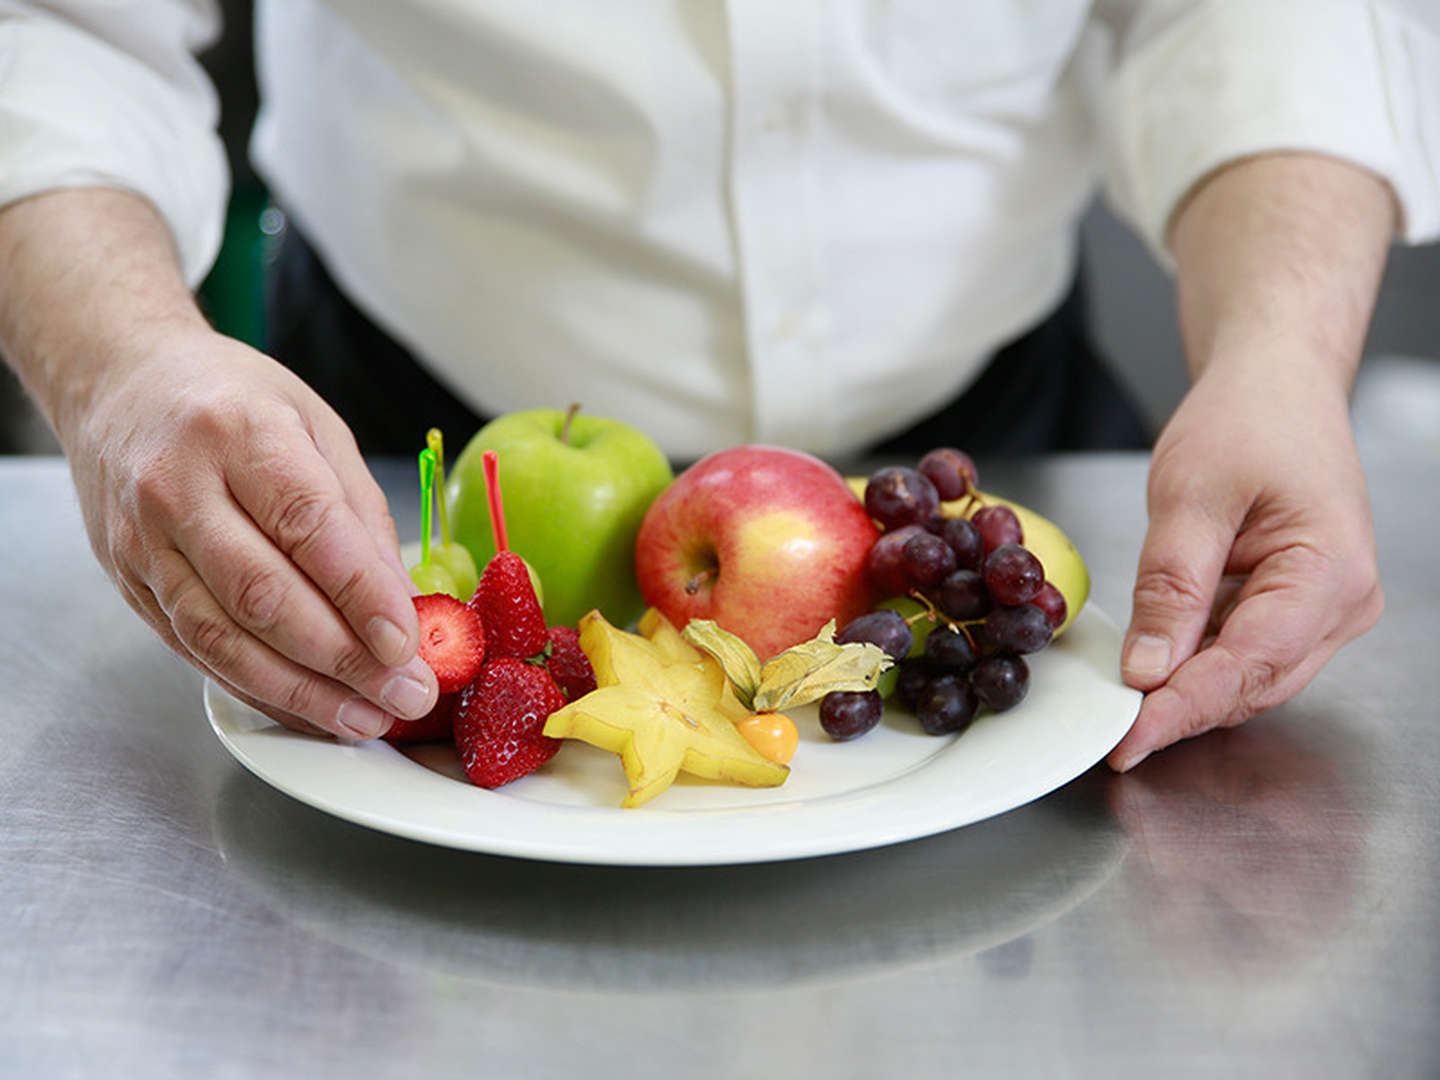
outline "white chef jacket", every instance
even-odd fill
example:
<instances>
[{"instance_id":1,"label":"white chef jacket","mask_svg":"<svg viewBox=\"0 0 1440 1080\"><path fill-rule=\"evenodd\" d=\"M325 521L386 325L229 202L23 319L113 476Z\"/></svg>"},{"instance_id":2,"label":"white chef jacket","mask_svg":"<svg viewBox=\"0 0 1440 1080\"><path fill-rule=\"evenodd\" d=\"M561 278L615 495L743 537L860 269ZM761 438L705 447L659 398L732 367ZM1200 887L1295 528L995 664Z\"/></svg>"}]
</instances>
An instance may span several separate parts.
<instances>
[{"instance_id":1,"label":"white chef jacket","mask_svg":"<svg viewBox=\"0 0 1440 1080\"><path fill-rule=\"evenodd\" d=\"M1440 0L384 0L259 0L256 33L262 105L252 148L260 172L354 300L480 413L582 401L588 411L633 421L679 458L742 441L774 441L826 454L847 454L930 413L966 386L996 347L1045 316L1069 286L1075 261L1075 222L1102 175L1115 205L1163 259L1166 222L1189 188L1221 163L1268 149L1323 151L1373 169L1394 187L1411 242L1440 236ZM227 187L213 92L190 54L218 31L218 13L208 0L72 0L41 5L0 0L0 203L48 188L101 183L146 195L171 225L188 280L198 283L217 252Z\"/></svg>"}]
</instances>

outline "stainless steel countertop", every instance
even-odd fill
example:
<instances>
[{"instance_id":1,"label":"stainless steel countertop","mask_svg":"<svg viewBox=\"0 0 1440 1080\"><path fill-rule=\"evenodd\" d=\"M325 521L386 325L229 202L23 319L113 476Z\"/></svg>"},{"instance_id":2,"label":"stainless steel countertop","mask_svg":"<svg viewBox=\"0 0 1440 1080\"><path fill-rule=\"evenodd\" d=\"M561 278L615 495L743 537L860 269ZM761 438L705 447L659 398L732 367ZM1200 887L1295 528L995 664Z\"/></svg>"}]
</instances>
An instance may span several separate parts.
<instances>
[{"instance_id":1,"label":"stainless steel countertop","mask_svg":"<svg viewBox=\"0 0 1440 1080\"><path fill-rule=\"evenodd\" d=\"M1401 457L1369 463L1389 609L1374 632L1345 649L1298 699L1245 727L1184 743L1118 779L1099 767L1046 799L978 825L884 849L773 865L700 869L583 868L461 853L382 835L314 811L254 779L229 757L204 722L200 677L149 634L93 564L62 462L0 458L0 1076L460 1076L892 1076L1249 1076L1440 1077L1440 701L1437 467ZM1123 623L1143 527L1144 458L1126 454L983 467L986 486L1050 513L1074 535L1093 570L1096 603ZM411 465L380 463L382 481L409 503Z\"/></svg>"}]
</instances>

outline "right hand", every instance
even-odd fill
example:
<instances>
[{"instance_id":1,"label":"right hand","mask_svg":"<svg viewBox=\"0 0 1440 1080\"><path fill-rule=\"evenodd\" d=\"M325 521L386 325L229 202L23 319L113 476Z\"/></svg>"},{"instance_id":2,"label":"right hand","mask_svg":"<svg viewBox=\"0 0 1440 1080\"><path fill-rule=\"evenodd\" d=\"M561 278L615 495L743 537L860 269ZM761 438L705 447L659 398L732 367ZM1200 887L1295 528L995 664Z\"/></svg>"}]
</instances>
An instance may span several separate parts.
<instances>
[{"instance_id":1,"label":"right hand","mask_svg":"<svg viewBox=\"0 0 1440 1080\"><path fill-rule=\"evenodd\" d=\"M418 624L387 503L341 419L285 367L247 346L203 327L159 328L143 343L124 344L134 361L117 365L81 423L61 434L93 549L130 604L173 649L240 698L286 726L360 740L382 735L396 717L415 719L433 707L438 691L434 674L417 654Z\"/></svg>"}]
</instances>

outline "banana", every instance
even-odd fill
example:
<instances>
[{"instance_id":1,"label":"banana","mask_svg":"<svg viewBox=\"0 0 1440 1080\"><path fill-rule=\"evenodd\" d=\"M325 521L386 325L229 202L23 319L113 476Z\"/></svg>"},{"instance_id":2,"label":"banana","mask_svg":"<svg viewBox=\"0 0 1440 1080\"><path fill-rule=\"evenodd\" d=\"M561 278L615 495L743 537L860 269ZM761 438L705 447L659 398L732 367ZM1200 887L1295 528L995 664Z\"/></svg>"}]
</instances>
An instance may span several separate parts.
<instances>
[{"instance_id":1,"label":"banana","mask_svg":"<svg viewBox=\"0 0 1440 1080\"><path fill-rule=\"evenodd\" d=\"M1023 532L1024 544L1041 562L1047 579L1060 591L1066 602L1066 619L1052 636L1057 638L1071 625L1088 599L1091 582L1085 562L1069 537L1052 521L1035 511L1016 502L976 489L974 499L964 498L940 504L945 517L968 517L983 505L1005 505L1015 512ZM856 496L863 501L867 477L847 477L847 483Z\"/></svg>"}]
</instances>

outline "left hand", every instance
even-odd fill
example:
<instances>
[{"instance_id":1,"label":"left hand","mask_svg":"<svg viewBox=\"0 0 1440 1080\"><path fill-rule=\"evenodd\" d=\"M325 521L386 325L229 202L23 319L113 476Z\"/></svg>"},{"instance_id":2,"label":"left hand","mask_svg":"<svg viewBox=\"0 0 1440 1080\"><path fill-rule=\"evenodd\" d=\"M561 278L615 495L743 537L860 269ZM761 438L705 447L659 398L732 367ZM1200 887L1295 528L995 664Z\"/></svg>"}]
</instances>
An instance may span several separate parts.
<instances>
[{"instance_id":1,"label":"left hand","mask_svg":"<svg viewBox=\"0 0 1440 1080\"><path fill-rule=\"evenodd\" d=\"M1122 654L1124 679L1146 695L1134 726L1106 760L1117 771L1129 770L1155 750L1213 728L1234 725L1297 694L1342 645L1375 625L1383 607L1366 485L1350 429L1345 388L1328 379L1296 377L1286 365L1267 365L1261 355L1248 362L1213 364L1201 375L1160 436L1152 460L1148 488L1150 524L1140 555L1132 617Z\"/></svg>"}]
</instances>

